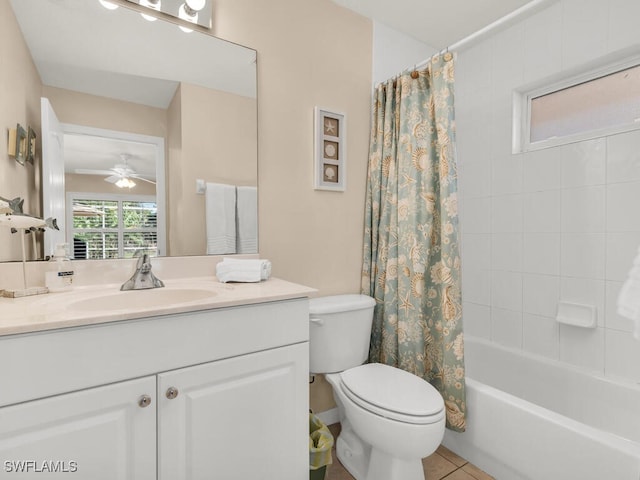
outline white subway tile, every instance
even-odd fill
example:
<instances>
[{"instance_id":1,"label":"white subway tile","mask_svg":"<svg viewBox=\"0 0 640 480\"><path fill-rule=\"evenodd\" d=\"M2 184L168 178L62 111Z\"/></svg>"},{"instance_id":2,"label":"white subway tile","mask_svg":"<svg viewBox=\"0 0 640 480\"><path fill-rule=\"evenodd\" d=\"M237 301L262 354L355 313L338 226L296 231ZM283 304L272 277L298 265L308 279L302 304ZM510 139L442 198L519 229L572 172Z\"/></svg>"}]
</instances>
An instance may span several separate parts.
<instances>
[{"instance_id":1,"label":"white subway tile","mask_svg":"<svg viewBox=\"0 0 640 480\"><path fill-rule=\"evenodd\" d=\"M560 278L556 276L523 273L523 312L545 317L555 318L557 310L557 305L560 295Z\"/></svg>"},{"instance_id":2,"label":"white subway tile","mask_svg":"<svg viewBox=\"0 0 640 480\"><path fill-rule=\"evenodd\" d=\"M491 238L490 234L464 234L462 237L462 264L463 268L468 268L472 270L489 270L491 267Z\"/></svg>"},{"instance_id":3,"label":"white subway tile","mask_svg":"<svg viewBox=\"0 0 640 480\"><path fill-rule=\"evenodd\" d=\"M605 325L607 330L612 329L627 332L633 332L635 326L633 321L627 318L622 316L617 313L617 299L623 284L622 282L617 282L607 281L606 284L605 309Z\"/></svg>"},{"instance_id":4,"label":"white subway tile","mask_svg":"<svg viewBox=\"0 0 640 480\"><path fill-rule=\"evenodd\" d=\"M522 270L523 254L523 238L521 233L502 233L500 234L492 234L491 261L492 268L498 270L503 270L520 272Z\"/></svg>"},{"instance_id":5,"label":"white subway tile","mask_svg":"<svg viewBox=\"0 0 640 480\"><path fill-rule=\"evenodd\" d=\"M640 43L640 32L637 21L640 16L640 3L636 0L608 0L610 12L608 22L608 50L613 52Z\"/></svg>"},{"instance_id":6,"label":"white subway tile","mask_svg":"<svg viewBox=\"0 0 640 480\"><path fill-rule=\"evenodd\" d=\"M516 311L522 311L522 274L517 272L497 271L492 271L492 301L491 306L495 308L501 308Z\"/></svg>"},{"instance_id":7,"label":"white subway tile","mask_svg":"<svg viewBox=\"0 0 640 480\"><path fill-rule=\"evenodd\" d=\"M523 172L523 156L519 155L512 155L507 152L502 154L494 156L492 160L491 171L491 190L493 195L513 194L522 192Z\"/></svg>"},{"instance_id":8,"label":"white subway tile","mask_svg":"<svg viewBox=\"0 0 640 480\"><path fill-rule=\"evenodd\" d=\"M625 281L640 247L640 232L626 232L624 233L607 233L606 238L606 279L617 281Z\"/></svg>"},{"instance_id":9,"label":"white subway tile","mask_svg":"<svg viewBox=\"0 0 640 480\"><path fill-rule=\"evenodd\" d=\"M562 20L562 6L559 2L537 13L525 20L524 55L524 82L530 82L537 81L561 70L561 42Z\"/></svg>"},{"instance_id":10,"label":"white subway tile","mask_svg":"<svg viewBox=\"0 0 640 480\"><path fill-rule=\"evenodd\" d=\"M552 318L528 314L523 314L523 349L528 352L553 359L558 359L559 355L559 330L557 322Z\"/></svg>"},{"instance_id":11,"label":"white subway tile","mask_svg":"<svg viewBox=\"0 0 640 480\"><path fill-rule=\"evenodd\" d=\"M462 287L463 295L466 301L487 306L491 304L491 272L488 270L474 270L463 266L462 277Z\"/></svg>"},{"instance_id":12,"label":"white subway tile","mask_svg":"<svg viewBox=\"0 0 640 480\"><path fill-rule=\"evenodd\" d=\"M523 186L522 190L525 192L532 192L559 189L561 185L560 149L556 147L529 152L524 155L523 162Z\"/></svg>"},{"instance_id":13,"label":"white subway tile","mask_svg":"<svg viewBox=\"0 0 640 480\"><path fill-rule=\"evenodd\" d=\"M523 228L524 232L534 232L543 233L560 232L561 222L561 190L551 190L539 192L529 193L523 195Z\"/></svg>"},{"instance_id":14,"label":"white subway tile","mask_svg":"<svg viewBox=\"0 0 640 480\"><path fill-rule=\"evenodd\" d=\"M491 196L471 199L465 198L461 201L464 213L461 223L461 229L463 233L491 233Z\"/></svg>"},{"instance_id":15,"label":"white subway tile","mask_svg":"<svg viewBox=\"0 0 640 480\"><path fill-rule=\"evenodd\" d=\"M606 330L606 347L605 370L606 376L628 380L635 382L640 382L640 344L630 333L613 330Z\"/></svg>"},{"instance_id":16,"label":"white subway tile","mask_svg":"<svg viewBox=\"0 0 640 480\"><path fill-rule=\"evenodd\" d=\"M524 233L523 258L523 272L530 273L553 275L560 275L560 267L561 237L559 233Z\"/></svg>"},{"instance_id":17,"label":"white subway tile","mask_svg":"<svg viewBox=\"0 0 640 480\"><path fill-rule=\"evenodd\" d=\"M596 139L565 145L561 147L561 169L562 185L564 188L594 185L604 185L606 178L606 141L604 137Z\"/></svg>"},{"instance_id":18,"label":"white subway tile","mask_svg":"<svg viewBox=\"0 0 640 480\"><path fill-rule=\"evenodd\" d=\"M592 233L568 233L561 236L561 276L597 279L604 279L605 273L605 235Z\"/></svg>"},{"instance_id":19,"label":"white subway tile","mask_svg":"<svg viewBox=\"0 0 640 480\"><path fill-rule=\"evenodd\" d=\"M640 203L640 182L633 182L629 183L620 183L607 185L607 207L606 212L607 218L606 227L608 232L621 232L640 231L640 214L637 214Z\"/></svg>"},{"instance_id":20,"label":"white subway tile","mask_svg":"<svg viewBox=\"0 0 640 480\"><path fill-rule=\"evenodd\" d=\"M459 172L459 180L458 182L460 194L464 198L488 197L491 193L491 174L490 163L487 156L482 157L480 161L472 162L466 162L461 168Z\"/></svg>"},{"instance_id":21,"label":"white subway tile","mask_svg":"<svg viewBox=\"0 0 640 480\"><path fill-rule=\"evenodd\" d=\"M568 69L585 63L595 59L605 54L607 50L607 42L608 30L607 26L608 14L608 3L601 0L563 0L562 49L562 69Z\"/></svg>"},{"instance_id":22,"label":"white subway tile","mask_svg":"<svg viewBox=\"0 0 640 480\"><path fill-rule=\"evenodd\" d=\"M562 189L561 212L561 229L563 233L585 232L600 233L605 231L605 186L591 186L587 187Z\"/></svg>"},{"instance_id":23,"label":"white subway tile","mask_svg":"<svg viewBox=\"0 0 640 480\"><path fill-rule=\"evenodd\" d=\"M480 338L489 339L491 338L491 310L489 306L467 302L463 302L463 322L464 334Z\"/></svg>"},{"instance_id":24,"label":"white subway tile","mask_svg":"<svg viewBox=\"0 0 640 480\"><path fill-rule=\"evenodd\" d=\"M492 233L515 233L523 231L523 202L521 193L512 195L502 195L492 197L491 208Z\"/></svg>"},{"instance_id":25,"label":"white subway tile","mask_svg":"<svg viewBox=\"0 0 640 480\"><path fill-rule=\"evenodd\" d=\"M599 373L604 373L604 355L605 349L604 332L604 328L587 329L560 324L559 327L560 351L559 352L560 360L588 370Z\"/></svg>"},{"instance_id":26,"label":"white subway tile","mask_svg":"<svg viewBox=\"0 0 640 480\"><path fill-rule=\"evenodd\" d=\"M522 349L522 313L518 311L514 311L500 308L492 308L491 312L492 330L492 340L497 343L508 347Z\"/></svg>"}]
</instances>

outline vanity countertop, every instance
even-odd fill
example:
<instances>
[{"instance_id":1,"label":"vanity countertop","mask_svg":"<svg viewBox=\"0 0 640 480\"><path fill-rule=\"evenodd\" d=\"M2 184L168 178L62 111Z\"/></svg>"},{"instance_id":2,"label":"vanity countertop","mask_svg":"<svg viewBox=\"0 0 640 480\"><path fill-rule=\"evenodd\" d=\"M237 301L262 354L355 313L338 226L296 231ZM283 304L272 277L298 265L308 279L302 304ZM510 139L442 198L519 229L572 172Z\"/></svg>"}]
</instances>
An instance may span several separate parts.
<instances>
[{"instance_id":1,"label":"vanity countertop","mask_svg":"<svg viewBox=\"0 0 640 480\"><path fill-rule=\"evenodd\" d=\"M120 284L112 284L75 287L72 291L18 298L0 298L0 336L104 323L109 322L237 306L306 297L314 293L314 289L275 278L257 283L221 283L212 277L165 280L165 288L120 292Z\"/></svg>"}]
</instances>

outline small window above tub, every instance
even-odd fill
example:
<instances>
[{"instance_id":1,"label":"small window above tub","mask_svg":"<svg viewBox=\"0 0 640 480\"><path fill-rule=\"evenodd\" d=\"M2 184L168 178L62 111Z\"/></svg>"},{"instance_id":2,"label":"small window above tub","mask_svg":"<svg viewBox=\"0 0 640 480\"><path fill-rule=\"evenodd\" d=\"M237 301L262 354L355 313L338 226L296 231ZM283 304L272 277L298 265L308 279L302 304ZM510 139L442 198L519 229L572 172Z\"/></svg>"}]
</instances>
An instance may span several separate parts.
<instances>
[{"instance_id":1,"label":"small window above tub","mask_svg":"<svg viewBox=\"0 0 640 480\"><path fill-rule=\"evenodd\" d=\"M573 76L552 84L518 92L514 96L514 118L520 125L514 125L514 152L521 152L555 146L640 128L640 59L635 59Z\"/></svg>"}]
</instances>

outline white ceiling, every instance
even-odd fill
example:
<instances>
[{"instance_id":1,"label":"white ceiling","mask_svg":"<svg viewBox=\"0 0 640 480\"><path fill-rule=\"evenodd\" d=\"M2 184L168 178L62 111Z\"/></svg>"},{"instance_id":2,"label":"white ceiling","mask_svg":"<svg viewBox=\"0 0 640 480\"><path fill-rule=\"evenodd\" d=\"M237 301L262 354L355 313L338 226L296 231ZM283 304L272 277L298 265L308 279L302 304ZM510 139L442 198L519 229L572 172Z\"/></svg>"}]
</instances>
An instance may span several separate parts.
<instances>
[{"instance_id":1,"label":"white ceiling","mask_svg":"<svg viewBox=\"0 0 640 480\"><path fill-rule=\"evenodd\" d=\"M479 30L530 2L532 0L332 0L336 3L421 41L437 50L443 49Z\"/></svg>"}]
</instances>

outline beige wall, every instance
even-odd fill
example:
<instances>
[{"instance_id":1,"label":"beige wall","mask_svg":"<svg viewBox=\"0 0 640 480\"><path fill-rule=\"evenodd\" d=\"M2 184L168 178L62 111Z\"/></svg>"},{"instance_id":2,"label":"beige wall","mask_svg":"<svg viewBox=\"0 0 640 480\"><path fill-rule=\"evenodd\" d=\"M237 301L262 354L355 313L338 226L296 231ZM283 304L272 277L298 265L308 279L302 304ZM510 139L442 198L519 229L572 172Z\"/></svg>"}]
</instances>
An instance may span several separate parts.
<instances>
[{"instance_id":1,"label":"beige wall","mask_svg":"<svg viewBox=\"0 0 640 480\"><path fill-rule=\"evenodd\" d=\"M372 57L372 26L370 21L336 5L329 0L215 0L214 33L221 37L256 49L258 53L259 217L259 246L261 256L273 261L273 275L317 288L320 295L358 292L360 286L365 187L368 150ZM343 193L313 191L313 109L316 105L347 114L347 190ZM311 408L319 412L332 406L331 389L318 377L311 388Z\"/></svg>"},{"instance_id":2,"label":"beige wall","mask_svg":"<svg viewBox=\"0 0 640 480\"><path fill-rule=\"evenodd\" d=\"M19 196L25 199L24 211L34 215L41 215L41 202L38 194L40 182L40 95L42 86L39 75L29 53L8 0L0 0L0 124L3 132L0 141L0 196L11 199ZM28 163L21 165L7 154L8 129L16 127L19 122L25 129L30 125L38 135L36 160L33 165ZM2 228L0 232L0 261L14 260L21 257L20 235L11 235L10 230Z\"/></svg>"},{"instance_id":3,"label":"beige wall","mask_svg":"<svg viewBox=\"0 0 640 480\"><path fill-rule=\"evenodd\" d=\"M360 285L365 184L368 148L372 57L372 26L370 21L327 0L217 0L214 18L214 34L258 50L258 101L260 254L272 261L274 275L317 288L320 295L358 292ZM315 105L347 114L347 191L342 193L313 190L313 111Z\"/></svg>"},{"instance_id":4,"label":"beige wall","mask_svg":"<svg viewBox=\"0 0 640 480\"><path fill-rule=\"evenodd\" d=\"M161 137L166 137L167 131L166 110L159 108L82 93L48 86L43 86L43 95L49 99L55 111L58 118L61 122L97 128Z\"/></svg>"},{"instance_id":5,"label":"beige wall","mask_svg":"<svg viewBox=\"0 0 640 480\"><path fill-rule=\"evenodd\" d=\"M169 109L169 116L172 120L178 115L181 119L180 140L172 133L170 152L175 151L171 146L176 146L175 154L170 153L169 165L170 191L169 213L170 221L170 255L206 255L205 216L205 205L204 196L195 193L195 182L198 178L210 182L255 186L257 182L257 146L256 99L182 83Z\"/></svg>"}]
</instances>

